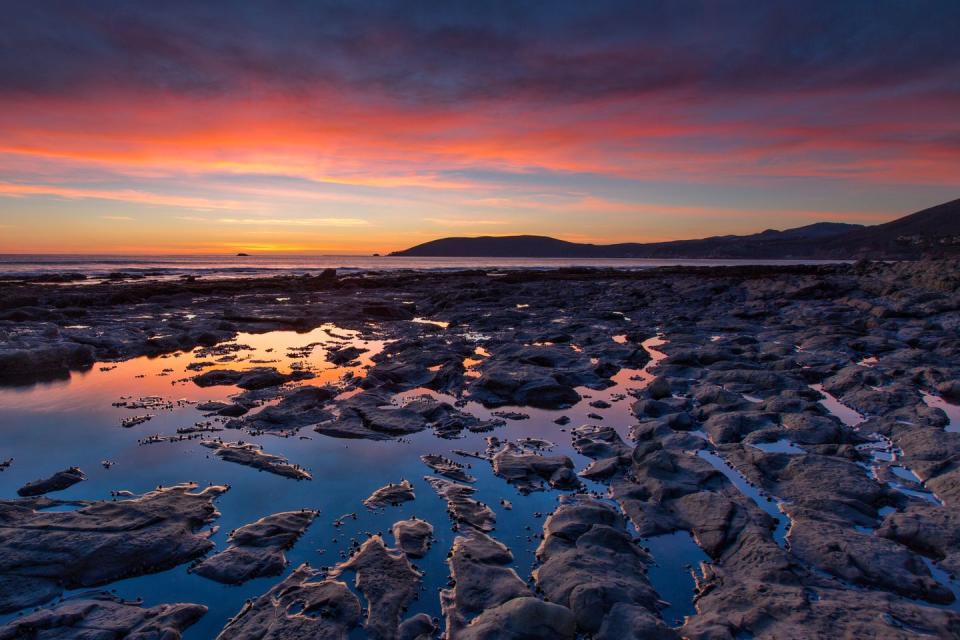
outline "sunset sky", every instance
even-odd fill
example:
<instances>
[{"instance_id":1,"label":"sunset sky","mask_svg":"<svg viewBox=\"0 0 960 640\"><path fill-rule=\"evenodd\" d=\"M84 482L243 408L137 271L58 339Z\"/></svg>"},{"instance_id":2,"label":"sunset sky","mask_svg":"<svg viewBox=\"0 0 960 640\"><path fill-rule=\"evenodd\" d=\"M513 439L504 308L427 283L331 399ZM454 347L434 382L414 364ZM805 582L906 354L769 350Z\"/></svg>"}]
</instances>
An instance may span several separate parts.
<instances>
[{"instance_id":1,"label":"sunset sky","mask_svg":"<svg viewBox=\"0 0 960 640\"><path fill-rule=\"evenodd\" d=\"M84 2L4 2L0 33L0 252L179 252L258 251L385 252L443 236L532 233L590 242L652 241L792 227L824 220L877 223L960 196L960 1L762 2L396 2Z\"/></svg>"}]
</instances>

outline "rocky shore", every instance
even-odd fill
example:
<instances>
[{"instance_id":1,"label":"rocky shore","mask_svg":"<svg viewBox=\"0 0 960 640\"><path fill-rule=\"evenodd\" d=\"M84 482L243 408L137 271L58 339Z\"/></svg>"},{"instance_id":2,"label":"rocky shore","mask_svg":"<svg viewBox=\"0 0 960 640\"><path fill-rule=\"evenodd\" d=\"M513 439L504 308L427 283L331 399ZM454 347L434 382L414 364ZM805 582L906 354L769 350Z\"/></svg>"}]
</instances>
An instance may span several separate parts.
<instances>
[{"instance_id":1,"label":"rocky shore","mask_svg":"<svg viewBox=\"0 0 960 640\"><path fill-rule=\"evenodd\" d=\"M485 449L416 454L434 495L424 496L400 475L368 496L366 506L380 513L408 502L443 499L449 522L396 517L392 544L381 531L355 543L337 565L302 564L244 606L222 631L220 638L346 638L355 628L382 639L567 638L627 639L862 638L960 637L956 576L960 567L960 425L951 416L960 397L960 261L941 261L811 266L374 274L220 281L72 283L0 282L0 385L23 386L142 355L157 356L202 347L208 351L185 384L235 387L231 400L203 406L226 436L201 440L206 455L283 477L310 481L315 460L275 455L242 439L249 433L390 443L431 431L436 443L488 432ZM110 615L117 630L142 638L175 638L205 612L200 603L144 607L97 592L55 603L64 590L97 586L190 563L203 576L229 584L284 573L289 550L317 516L314 511L281 512L239 528L217 554L203 529L219 516L213 502L228 487L178 484L114 501L87 501L68 512L49 509L67 502L40 496L84 480L80 469L44 469L19 498L0 499L0 610L48 607L0 626L0 637L65 637L65 615L83 629ZM326 358L345 373L335 381L265 362L221 370L217 362L235 363L223 345L238 334L312 330L331 323L383 346L367 351L331 330L339 345ZM643 540L686 531L708 559L695 569L694 612L675 625L649 573L658 560ZM517 573L512 541L498 538L499 518L511 503L547 493L561 498L525 526L536 547L536 567L527 576ZM456 536L445 562L430 562L433 531L453 526ZM420 594L424 566L451 577L440 594ZM499 483L498 503L476 486L481 468ZM425 598L440 599L437 620L416 607ZM569 423L573 411L586 411L584 423ZM562 440L570 455L552 450Z\"/></svg>"}]
</instances>

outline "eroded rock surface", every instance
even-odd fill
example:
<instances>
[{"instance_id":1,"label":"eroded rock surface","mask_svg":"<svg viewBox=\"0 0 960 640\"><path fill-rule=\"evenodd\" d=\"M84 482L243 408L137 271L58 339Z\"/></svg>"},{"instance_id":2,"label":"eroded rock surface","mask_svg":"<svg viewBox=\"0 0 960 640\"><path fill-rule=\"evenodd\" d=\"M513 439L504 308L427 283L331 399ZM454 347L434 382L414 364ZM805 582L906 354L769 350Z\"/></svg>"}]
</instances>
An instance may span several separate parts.
<instances>
[{"instance_id":1,"label":"eroded rock surface","mask_svg":"<svg viewBox=\"0 0 960 640\"><path fill-rule=\"evenodd\" d=\"M625 528L624 519L613 506L594 500L576 496L566 500L544 523L544 539L537 551L537 557L542 563L534 572L535 582L550 601L570 608L580 633L593 634L614 640L613 630L623 628L622 616L629 615L629 626L637 637L671 638L676 637L661 621L659 615L660 598L646 578L647 567L651 560L648 554L635 544ZM619 608L617 614L607 621L615 607ZM598 633L606 626L605 633Z\"/></svg>"},{"instance_id":2,"label":"eroded rock surface","mask_svg":"<svg viewBox=\"0 0 960 640\"><path fill-rule=\"evenodd\" d=\"M416 558L423 557L428 551L433 533L433 527L429 522L414 517L409 519L396 522L391 529L398 547L411 557Z\"/></svg>"},{"instance_id":3,"label":"eroded rock surface","mask_svg":"<svg viewBox=\"0 0 960 640\"><path fill-rule=\"evenodd\" d=\"M369 497L364 500L363 504L370 509L377 509L389 506L396 506L404 502L410 501L415 499L415 495L411 482L404 480L399 483L391 483L375 490Z\"/></svg>"},{"instance_id":4,"label":"eroded rock surface","mask_svg":"<svg viewBox=\"0 0 960 640\"><path fill-rule=\"evenodd\" d=\"M231 385L247 390L258 390L283 384L287 382L312 378L314 374L304 371L294 371L288 374L284 374L271 367L258 367L245 370L215 369L207 371L194 377L193 382L200 387L223 386Z\"/></svg>"},{"instance_id":5,"label":"eroded rock surface","mask_svg":"<svg viewBox=\"0 0 960 640\"><path fill-rule=\"evenodd\" d=\"M368 610L365 626L366 631L371 640L395 640L398 636L401 615L416 595L420 579L420 572L411 565L405 552L395 549L388 549L380 536L373 536L366 540L349 560L338 565L331 576L336 577L347 571L356 572L355 586L364 596L368 604Z\"/></svg>"},{"instance_id":6,"label":"eroded rock surface","mask_svg":"<svg viewBox=\"0 0 960 640\"><path fill-rule=\"evenodd\" d=\"M200 443L214 451L215 455L227 461L247 466L297 480L312 480L311 474L300 466L291 463L282 457L267 453L258 445L251 443L236 442L232 443L212 440L205 440Z\"/></svg>"},{"instance_id":7,"label":"eroded rock surface","mask_svg":"<svg viewBox=\"0 0 960 640\"><path fill-rule=\"evenodd\" d=\"M320 572L302 564L286 578L263 595L247 603L227 624L218 636L218 640L345 640L350 632L359 625L361 618L361 605L359 600L344 582L327 578Z\"/></svg>"},{"instance_id":8,"label":"eroded rock surface","mask_svg":"<svg viewBox=\"0 0 960 640\"><path fill-rule=\"evenodd\" d=\"M73 485L86 479L85 475L79 467L70 467L68 469L58 472L47 478L27 483L26 485L17 490L18 495L25 497L32 497L66 489Z\"/></svg>"},{"instance_id":9,"label":"eroded rock surface","mask_svg":"<svg viewBox=\"0 0 960 640\"><path fill-rule=\"evenodd\" d=\"M447 502L449 514L456 523L467 525L480 531L488 532L493 530L496 520L496 515L490 507L471 497L477 491L474 487L454 482L441 478L426 476L425 478L438 494L442 498Z\"/></svg>"},{"instance_id":10,"label":"eroded rock surface","mask_svg":"<svg viewBox=\"0 0 960 640\"><path fill-rule=\"evenodd\" d=\"M318 512L311 510L301 510L273 514L237 529L230 534L228 548L206 559L192 568L193 572L213 580L228 584L240 584L255 577L279 575L287 565L284 551L290 549L315 518Z\"/></svg>"},{"instance_id":11,"label":"eroded rock surface","mask_svg":"<svg viewBox=\"0 0 960 640\"><path fill-rule=\"evenodd\" d=\"M147 608L138 602L127 602L113 594L103 591L94 591L70 597L49 608L42 609L18 618L0 628L0 640L17 640L27 638L42 638L46 640L67 640L103 638L135 638L139 640L179 640L183 632L207 612L207 607L195 604L165 604Z\"/></svg>"},{"instance_id":12,"label":"eroded rock surface","mask_svg":"<svg viewBox=\"0 0 960 640\"><path fill-rule=\"evenodd\" d=\"M182 484L150 492L138 498L127 500L94 502L73 511L37 511L31 501L0 501L0 612L10 612L49 601L64 590L102 585L119 579L165 570L204 555L214 546L200 529L218 516L213 500L225 491L225 487L213 486L200 490L193 484Z\"/></svg>"},{"instance_id":13,"label":"eroded rock surface","mask_svg":"<svg viewBox=\"0 0 960 640\"><path fill-rule=\"evenodd\" d=\"M544 482L555 488L572 489L578 485L578 480L573 470L573 462L568 456L546 456L526 450L522 447L506 441L491 459L494 473L517 486L522 494L544 489Z\"/></svg>"}]
</instances>

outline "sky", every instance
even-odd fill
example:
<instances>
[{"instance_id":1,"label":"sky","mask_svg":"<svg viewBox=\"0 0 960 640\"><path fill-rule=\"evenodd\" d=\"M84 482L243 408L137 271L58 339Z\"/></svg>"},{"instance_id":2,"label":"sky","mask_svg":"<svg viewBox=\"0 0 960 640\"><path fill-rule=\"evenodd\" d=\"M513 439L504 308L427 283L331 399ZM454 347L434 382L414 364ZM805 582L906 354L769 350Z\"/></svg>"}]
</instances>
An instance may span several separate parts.
<instances>
[{"instance_id":1,"label":"sky","mask_svg":"<svg viewBox=\"0 0 960 640\"><path fill-rule=\"evenodd\" d=\"M956 0L704 1L416 1L141 2L0 0L0 252L118 253L272 251L347 253L388 252L439 237L528 233L586 242L655 241L788 228L821 221L877 224L960 196L960 7Z\"/></svg>"}]
</instances>

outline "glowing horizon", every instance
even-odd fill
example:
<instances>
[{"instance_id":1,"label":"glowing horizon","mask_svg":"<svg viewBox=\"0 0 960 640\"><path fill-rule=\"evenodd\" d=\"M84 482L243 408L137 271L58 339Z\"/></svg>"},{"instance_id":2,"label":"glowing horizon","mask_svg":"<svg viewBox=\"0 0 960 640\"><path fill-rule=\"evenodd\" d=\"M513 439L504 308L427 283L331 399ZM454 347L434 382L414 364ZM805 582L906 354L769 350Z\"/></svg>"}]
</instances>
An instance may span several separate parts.
<instances>
[{"instance_id":1,"label":"glowing horizon","mask_svg":"<svg viewBox=\"0 0 960 640\"><path fill-rule=\"evenodd\" d=\"M949 27L960 11L953 3L869 3L754 6L746 3L618 3L468 8L306 3L271 13L263 5L203 3L156 7L98 1L89 5L14 6L0 34L0 253L212 253L235 252L386 253L440 237L529 234L593 243L662 241L794 227L821 221L877 224L956 197L960 191L960 48Z\"/></svg>"}]
</instances>

